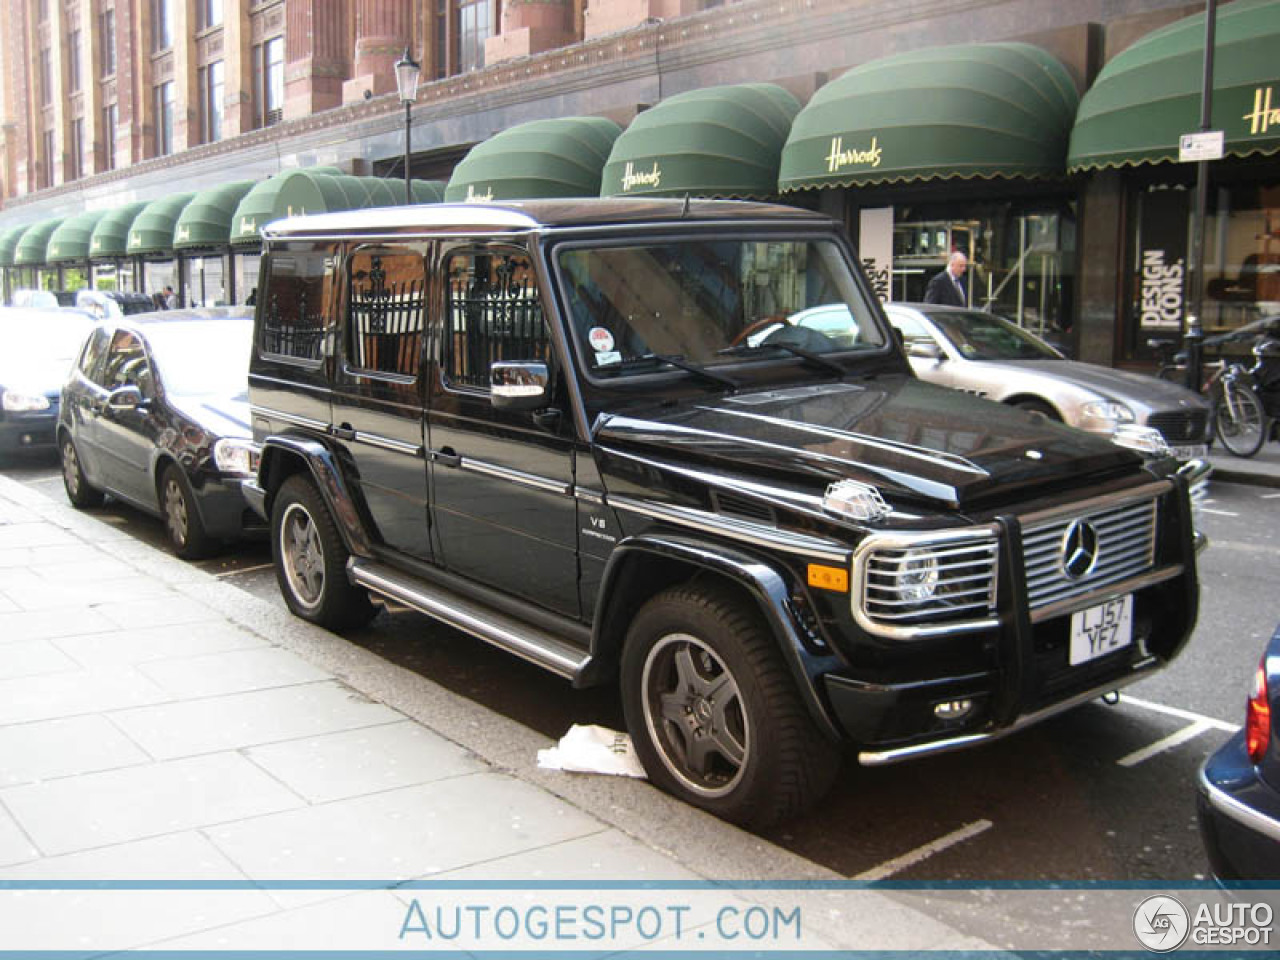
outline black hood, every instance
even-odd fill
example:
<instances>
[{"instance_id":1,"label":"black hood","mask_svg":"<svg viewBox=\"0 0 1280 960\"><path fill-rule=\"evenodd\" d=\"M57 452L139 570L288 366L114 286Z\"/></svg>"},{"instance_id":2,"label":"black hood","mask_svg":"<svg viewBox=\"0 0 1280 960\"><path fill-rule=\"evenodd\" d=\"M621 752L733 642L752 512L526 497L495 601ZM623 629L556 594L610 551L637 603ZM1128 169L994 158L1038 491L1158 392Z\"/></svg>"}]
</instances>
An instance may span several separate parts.
<instances>
[{"instance_id":1,"label":"black hood","mask_svg":"<svg viewBox=\"0 0 1280 960\"><path fill-rule=\"evenodd\" d=\"M810 478L819 489L836 480L851 478L875 484L887 498L958 508L979 507L989 498L1046 491L1067 481L1077 485L1085 477L1103 478L1140 467L1140 457L1104 439L1051 422L1040 416L918 381L909 375L891 375L861 384L834 383L714 397L669 411L657 407L599 419L595 439L603 448L644 449L651 455L677 462L722 462L793 480Z\"/></svg>"}]
</instances>

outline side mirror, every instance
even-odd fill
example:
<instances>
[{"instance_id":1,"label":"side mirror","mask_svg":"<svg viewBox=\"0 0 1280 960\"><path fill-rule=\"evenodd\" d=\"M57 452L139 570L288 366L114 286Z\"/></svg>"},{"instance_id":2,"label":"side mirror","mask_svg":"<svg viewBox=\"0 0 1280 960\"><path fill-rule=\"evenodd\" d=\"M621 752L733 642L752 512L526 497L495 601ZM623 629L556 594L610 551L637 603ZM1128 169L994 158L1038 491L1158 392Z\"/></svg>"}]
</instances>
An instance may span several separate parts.
<instances>
[{"instance_id":1,"label":"side mirror","mask_svg":"<svg viewBox=\"0 0 1280 960\"><path fill-rule=\"evenodd\" d=\"M918 339L910 342L907 347L908 356L914 358L929 359L940 361L945 359L945 355L940 346L935 341Z\"/></svg>"},{"instance_id":2,"label":"side mirror","mask_svg":"<svg viewBox=\"0 0 1280 960\"><path fill-rule=\"evenodd\" d=\"M114 390L107 396L107 405L109 409L116 411L125 411L138 409L146 406L147 402L140 388L134 385L125 385Z\"/></svg>"},{"instance_id":3,"label":"side mirror","mask_svg":"<svg viewBox=\"0 0 1280 960\"><path fill-rule=\"evenodd\" d=\"M516 411L535 411L545 408L550 400L550 379L547 364L540 361L495 361L490 366L491 402L494 409Z\"/></svg>"}]
</instances>

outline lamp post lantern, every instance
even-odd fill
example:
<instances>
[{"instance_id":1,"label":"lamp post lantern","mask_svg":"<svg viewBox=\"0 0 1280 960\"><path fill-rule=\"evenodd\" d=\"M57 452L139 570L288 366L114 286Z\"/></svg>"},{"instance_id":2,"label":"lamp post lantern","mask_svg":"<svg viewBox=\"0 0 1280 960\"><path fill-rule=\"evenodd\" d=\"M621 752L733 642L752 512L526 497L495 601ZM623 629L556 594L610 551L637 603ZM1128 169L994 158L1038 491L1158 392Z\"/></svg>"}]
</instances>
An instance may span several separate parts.
<instances>
[{"instance_id":1,"label":"lamp post lantern","mask_svg":"<svg viewBox=\"0 0 1280 960\"><path fill-rule=\"evenodd\" d=\"M420 74L421 65L412 58L409 47L407 45L402 56L394 66L400 101L404 104L405 116L404 179L406 204L412 203L410 165L411 109L416 97Z\"/></svg>"}]
</instances>

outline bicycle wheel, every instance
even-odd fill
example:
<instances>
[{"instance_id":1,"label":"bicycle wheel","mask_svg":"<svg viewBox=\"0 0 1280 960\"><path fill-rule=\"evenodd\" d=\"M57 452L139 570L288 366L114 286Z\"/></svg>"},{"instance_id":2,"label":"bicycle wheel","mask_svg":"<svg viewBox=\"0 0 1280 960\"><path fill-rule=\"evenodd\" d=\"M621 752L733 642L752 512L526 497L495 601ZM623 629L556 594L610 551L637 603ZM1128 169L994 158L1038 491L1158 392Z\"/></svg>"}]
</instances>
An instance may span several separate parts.
<instances>
[{"instance_id":1,"label":"bicycle wheel","mask_svg":"<svg viewBox=\"0 0 1280 960\"><path fill-rule=\"evenodd\" d=\"M1215 420L1216 431L1227 450L1238 457L1247 458L1257 454L1266 439L1266 418L1260 401L1253 389L1244 383L1225 383L1222 394L1217 405Z\"/></svg>"}]
</instances>

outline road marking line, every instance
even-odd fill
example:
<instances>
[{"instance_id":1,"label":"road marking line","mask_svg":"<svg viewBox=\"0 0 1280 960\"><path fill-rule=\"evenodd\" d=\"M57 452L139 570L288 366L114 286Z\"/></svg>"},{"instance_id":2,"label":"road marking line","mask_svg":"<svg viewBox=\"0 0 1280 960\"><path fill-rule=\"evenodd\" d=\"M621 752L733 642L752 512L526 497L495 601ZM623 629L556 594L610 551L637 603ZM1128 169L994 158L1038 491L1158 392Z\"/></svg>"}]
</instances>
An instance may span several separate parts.
<instances>
[{"instance_id":1,"label":"road marking line","mask_svg":"<svg viewBox=\"0 0 1280 960\"><path fill-rule=\"evenodd\" d=\"M1140 699L1125 693L1121 693L1120 698L1121 703L1130 704L1141 708L1195 722L1202 722L1211 728L1230 733L1234 733L1241 729L1239 725L1230 723L1180 708L1172 707Z\"/></svg>"},{"instance_id":2,"label":"road marking line","mask_svg":"<svg viewBox=\"0 0 1280 960\"><path fill-rule=\"evenodd\" d=\"M1229 517L1237 517L1240 515L1235 512L1211 509L1203 506L1201 506L1198 512L1215 515Z\"/></svg>"},{"instance_id":3,"label":"road marking line","mask_svg":"<svg viewBox=\"0 0 1280 960\"><path fill-rule=\"evenodd\" d=\"M994 826L990 820L982 819L966 825L946 835L917 848L903 855L884 862L850 878L855 881L872 882L886 878L926 859L955 845L968 840L984 832Z\"/></svg>"},{"instance_id":4,"label":"road marking line","mask_svg":"<svg viewBox=\"0 0 1280 960\"><path fill-rule=\"evenodd\" d=\"M1267 494L1261 495L1261 499L1275 499L1280 498L1280 493L1275 493L1273 494Z\"/></svg>"},{"instance_id":5,"label":"road marking line","mask_svg":"<svg viewBox=\"0 0 1280 960\"><path fill-rule=\"evenodd\" d=\"M223 578L271 569L275 566L272 562L249 567L226 571L214 574L215 578Z\"/></svg>"},{"instance_id":6,"label":"road marking line","mask_svg":"<svg viewBox=\"0 0 1280 960\"><path fill-rule=\"evenodd\" d=\"M1143 748L1133 752L1118 760L1117 764L1123 767L1133 767L1161 753L1179 746L1195 738L1211 729L1210 725L1202 721L1195 721L1187 726Z\"/></svg>"}]
</instances>

